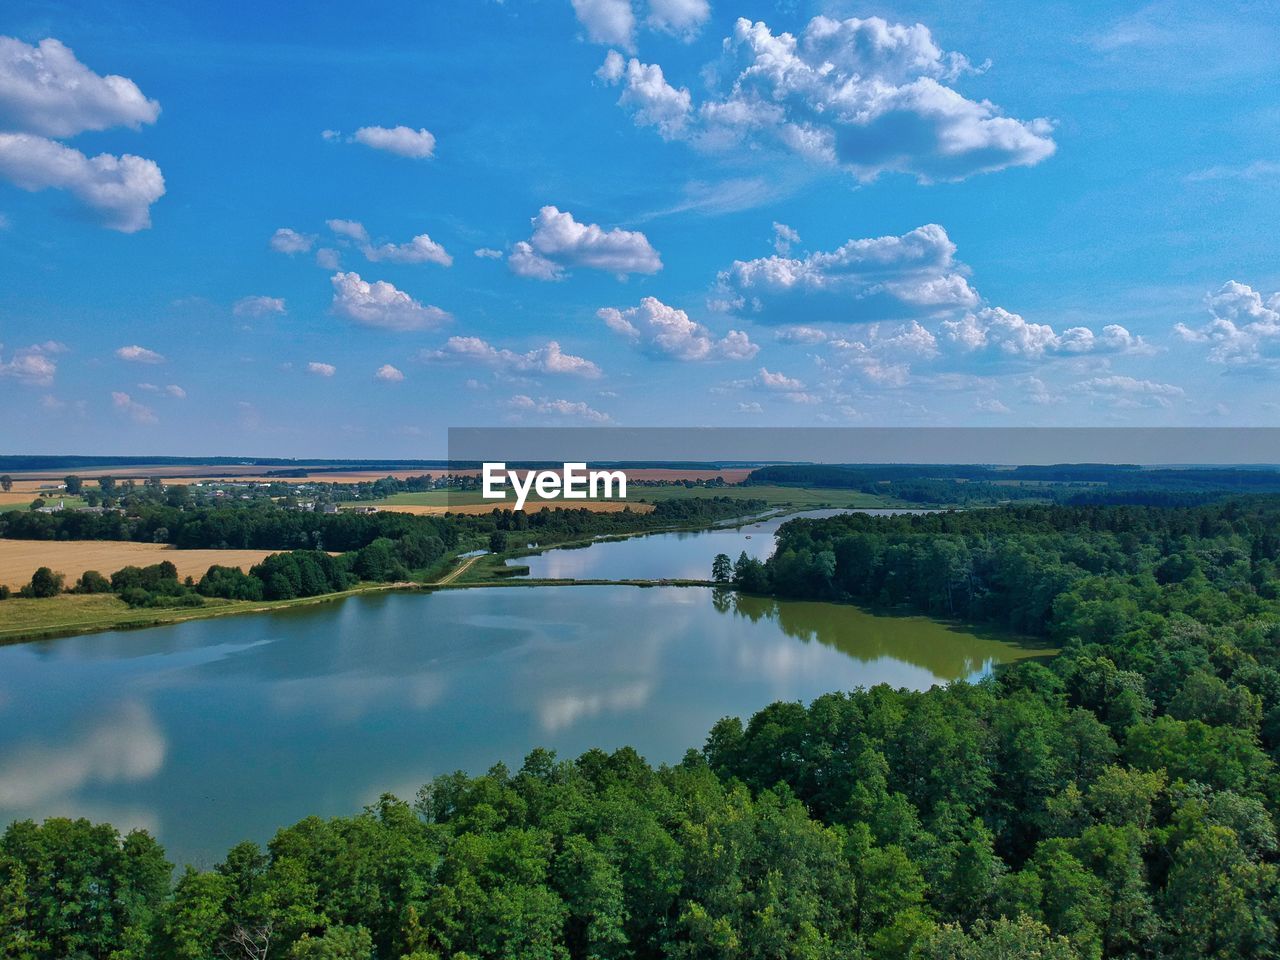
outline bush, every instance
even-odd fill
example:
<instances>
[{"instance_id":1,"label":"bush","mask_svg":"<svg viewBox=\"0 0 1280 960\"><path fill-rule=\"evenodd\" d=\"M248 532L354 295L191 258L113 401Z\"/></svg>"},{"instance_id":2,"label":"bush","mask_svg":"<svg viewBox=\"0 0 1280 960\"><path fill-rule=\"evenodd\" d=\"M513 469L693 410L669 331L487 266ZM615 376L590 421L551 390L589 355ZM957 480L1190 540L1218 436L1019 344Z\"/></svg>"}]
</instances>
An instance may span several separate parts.
<instances>
[{"instance_id":1,"label":"bush","mask_svg":"<svg viewBox=\"0 0 1280 960\"><path fill-rule=\"evenodd\" d=\"M96 594L113 592L111 582L97 570L88 570L83 573L71 591L78 594Z\"/></svg>"},{"instance_id":2,"label":"bush","mask_svg":"<svg viewBox=\"0 0 1280 960\"><path fill-rule=\"evenodd\" d=\"M11 589L6 585L0 584L0 601L9 599L11 595Z\"/></svg>"},{"instance_id":3,"label":"bush","mask_svg":"<svg viewBox=\"0 0 1280 960\"><path fill-rule=\"evenodd\" d=\"M55 596L63 591L64 574L53 572L49 567L40 567L35 571L30 582L20 590L20 596L27 598L47 598Z\"/></svg>"},{"instance_id":4,"label":"bush","mask_svg":"<svg viewBox=\"0 0 1280 960\"><path fill-rule=\"evenodd\" d=\"M182 592L182 586L179 582L176 567L171 561L163 562L145 567L127 566L113 573L111 577L111 586L114 591L121 592L130 588L140 588L150 592L157 592L171 594Z\"/></svg>"},{"instance_id":5,"label":"bush","mask_svg":"<svg viewBox=\"0 0 1280 960\"><path fill-rule=\"evenodd\" d=\"M197 592L204 596L235 600L247 600L254 601L263 599L264 589L263 582L258 578L245 573L240 568L213 565L209 569L196 587Z\"/></svg>"},{"instance_id":6,"label":"bush","mask_svg":"<svg viewBox=\"0 0 1280 960\"><path fill-rule=\"evenodd\" d=\"M140 587L130 587L121 592L120 598L132 608L175 608L198 607L203 605L205 599L197 593L184 591L176 594L166 593L152 593Z\"/></svg>"},{"instance_id":7,"label":"bush","mask_svg":"<svg viewBox=\"0 0 1280 960\"><path fill-rule=\"evenodd\" d=\"M140 587L128 587L118 593L121 600L131 607L144 607L149 605L152 599L152 595L144 589Z\"/></svg>"}]
</instances>

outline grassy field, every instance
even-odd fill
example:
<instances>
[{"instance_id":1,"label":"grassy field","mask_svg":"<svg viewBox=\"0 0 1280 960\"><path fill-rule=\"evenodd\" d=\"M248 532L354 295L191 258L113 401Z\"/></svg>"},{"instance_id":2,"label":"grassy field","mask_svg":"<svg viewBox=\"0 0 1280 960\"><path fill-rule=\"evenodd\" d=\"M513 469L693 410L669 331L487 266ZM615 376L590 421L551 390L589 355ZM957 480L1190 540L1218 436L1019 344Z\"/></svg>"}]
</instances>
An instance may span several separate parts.
<instances>
[{"instance_id":1,"label":"grassy field","mask_svg":"<svg viewBox=\"0 0 1280 960\"><path fill-rule=\"evenodd\" d=\"M230 601L210 600L205 607L177 609L133 609L113 595L65 595L44 599L25 599L13 598L0 602L0 643L70 634L91 630L147 626L216 614L229 608L251 606Z\"/></svg>"},{"instance_id":2,"label":"grassy field","mask_svg":"<svg viewBox=\"0 0 1280 960\"><path fill-rule=\"evenodd\" d=\"M193 608L132 608L113 595L79 595L65 594L43 599L27 599L13 598L0 602L0 644L27 641L109 630L147 627L226 615L263 612L324 603L361 593L393 589L390 585L361 585L350 591L285 601L235 601L207 598L202 606Z\"/></svg>"},{"instance_id":3,"label":"grassy field","mask_svg":"<svg viewBox=\"0 0 1280 960\"><path fill-rule=\"evenodd\" d=\"M634 506L644 502L654 503L664 500L698 497L721 496L742 499L763 499L772 506L826 506L871 508L894 506L893 502L885 498L847 489L786 487L765 485L757 486L727 486L719 488L672 486L633 486L629 488L627 501L546 501L545 505L551 507L571 505L600 509L605 508L618 509L627 504ZM383 500L367 502L380 506L393 507L430 507L439 510L464 506L478 506L488 510L501 505L502 501L487 501L481 497L479 491L451 494L445 491L396 494ZM533 505L536 501L530 500L527 506Z\"/></svg>"},{"instance_id":4,"label":"grassy field","mask_svg":"<svg viewBox=\"0 0 1280 960\"><path fill-rule=\"evenodd\" d=\"M65 575L68 586L84 572L91 569L107 575L128 565L144 566L167 560L174 563L180 577L202 577L211 565L236 566L247 569L275 550L177 550L167 545L116 541L44 541L0 539L0 583L15 589L28 582L37 567L46 566Z\"/></svg>"}]
</instances>

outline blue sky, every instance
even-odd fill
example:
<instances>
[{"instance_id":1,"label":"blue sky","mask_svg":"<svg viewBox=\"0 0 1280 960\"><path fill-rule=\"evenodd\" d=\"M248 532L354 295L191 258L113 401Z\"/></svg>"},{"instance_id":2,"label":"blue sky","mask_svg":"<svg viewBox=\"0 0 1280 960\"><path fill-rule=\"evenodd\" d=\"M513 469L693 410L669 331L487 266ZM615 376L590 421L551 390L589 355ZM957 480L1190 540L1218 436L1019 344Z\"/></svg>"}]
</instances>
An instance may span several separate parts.
<instances>
[{"instance_id":1,"label":"blue sky","mask_svg":"<svg viewBox=\"0 0 1280 960\"><path fill-rule=\"evenodd\" d=\"M246 3L8 1L0 12L0 395L7 412L3 452L431 457L444 454L445 427L494 424L741 425L1276 425L1280 347L1280 65L1280 27L1271 4L808 3L797 0L526 0L307 5L305 14Z\"/></svg>"}]
</instances>

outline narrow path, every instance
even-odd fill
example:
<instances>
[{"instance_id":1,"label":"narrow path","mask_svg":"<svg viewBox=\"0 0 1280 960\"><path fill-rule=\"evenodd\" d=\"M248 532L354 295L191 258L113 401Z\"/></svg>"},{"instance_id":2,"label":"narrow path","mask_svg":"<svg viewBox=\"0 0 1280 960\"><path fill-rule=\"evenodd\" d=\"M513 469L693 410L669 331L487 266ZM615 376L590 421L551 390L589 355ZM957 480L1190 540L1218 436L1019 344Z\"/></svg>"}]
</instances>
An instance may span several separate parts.
<instances>
[{"instance_id":1,"label":"narrow path","mask_svg":"<svg viewBox=\"0 0 1280 960\"><path fill-rule=\"evenodd\" d=\"M469 569L484 554L466 558L460 565L438 580L431 584L433 586L444 586L449 584L459 577Z\"/></svg>"}]
</instances>

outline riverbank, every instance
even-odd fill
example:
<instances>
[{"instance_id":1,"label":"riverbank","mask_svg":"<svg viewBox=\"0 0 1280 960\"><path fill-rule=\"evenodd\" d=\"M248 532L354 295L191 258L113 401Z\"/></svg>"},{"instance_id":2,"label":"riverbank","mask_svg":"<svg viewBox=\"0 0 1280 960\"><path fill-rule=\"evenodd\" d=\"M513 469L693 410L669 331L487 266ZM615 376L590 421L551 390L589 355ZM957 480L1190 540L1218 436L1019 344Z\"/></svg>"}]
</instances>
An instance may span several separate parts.
<instances>
[{"instance_id":1,"label":"riverbank","mask_svg":"<svg viewBox=\"0 0 1280 960\"><path fill-rule=\"evenodd\" d=\"M282 601L237 601L209 598L199 607L167 608L132 608L113 594L76 595L64 594L49 598L33 599L12 598L0 603L0 645L12 644L117 630L137 629L232 615L259 613L332 602L356 595L421 587L417 584L364 584L350 590Z\"/></svg>"},{"instance_id":2,"label":"riverbank","mask_svg":"<svg viewBox=\"0 0 1280 960\"><path fill-rule=\"evenodd\" d=\"M514 586L527 587L554 585L626 585L642 587L665 586L712 586L712 581L673 579L651 580L619 580L597 579L567 580L535 579L467 579L468 571L487 556L468 558L437 581L382 584L363 584L349 590L284 601L236 601L208 598L202 606L191 608L132 608L112 594L83 595L63 594L53 598L31 599L13 598L0 603L0 646L117 630L141 629L203 619L269 612L336 602L350 597L385 592Z\"/></svg>"}]
</instances>

